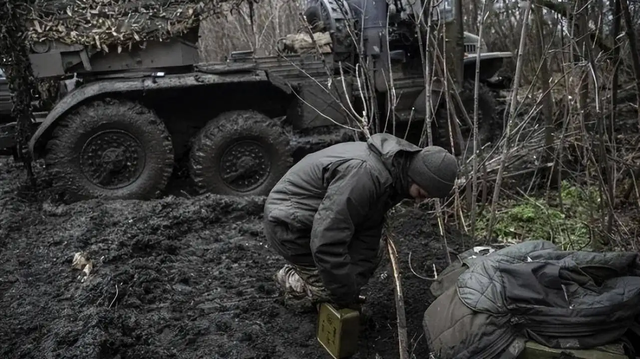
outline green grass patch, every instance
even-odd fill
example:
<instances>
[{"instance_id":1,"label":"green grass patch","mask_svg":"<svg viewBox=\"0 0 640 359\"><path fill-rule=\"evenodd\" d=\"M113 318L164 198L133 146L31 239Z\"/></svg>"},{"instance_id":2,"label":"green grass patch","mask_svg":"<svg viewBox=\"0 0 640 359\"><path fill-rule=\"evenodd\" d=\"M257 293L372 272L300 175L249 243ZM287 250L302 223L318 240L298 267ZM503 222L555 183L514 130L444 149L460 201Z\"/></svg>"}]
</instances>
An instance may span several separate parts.
<instances>
[{"instance_id":1,"label":"green grass patch","mask_svg":"<svg viewBox=\"0 0 640 359\"><path fill-rule=\"evenodd\" d=\"M517 200L501 201L493 231L492 237L505 242L519 242L527 240L537 240L541 239L551 241L565 250L590 249L592 241L597 239L597 233L591 229L591 225L597 217L600 200L598 191L596 187L583 188L572 185L565 181L562 186L562 208L556 198L551 204L542 197L523 197ZM476 232L480 237L486 237L490 214L486 209L478 218Z\"/></svg>"}]
</instances>

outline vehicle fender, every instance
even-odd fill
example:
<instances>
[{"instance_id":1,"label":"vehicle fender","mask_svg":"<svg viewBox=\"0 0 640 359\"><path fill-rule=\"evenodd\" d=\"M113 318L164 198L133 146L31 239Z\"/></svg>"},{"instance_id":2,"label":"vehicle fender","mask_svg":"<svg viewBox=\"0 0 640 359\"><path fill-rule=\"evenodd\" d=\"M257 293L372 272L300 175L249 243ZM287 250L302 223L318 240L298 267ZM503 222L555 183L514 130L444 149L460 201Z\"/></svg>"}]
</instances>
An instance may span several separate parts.
<instances>
[{"instance_id":1,"label":"vehicle fender","mask_svg":"<svg viewBox=\"0 0 640 359\"><path fill-rule=\"evenodd\" d=\"M475 78L476 62L479 58L480 62L480 77L481 81L490 79L494 77L502 67L505 59L513 58L512 52L490 52L488 53L482 53L478 57L476 54L472 54L464 58L464 78L466 79Z\"/></svg>"},{"instance_id":2,"label":"vehicle fender","mask_svg":"<svg viewBox=\"0 0 640 359\"><path fill-rule=\"evenodd\" d=\"M440 103L444 101L444 87L439 82L434 82L431 87L431 96L430 98L432 111L431 114L435 114L440 104ZM426 87L415 100L413 104L414 114L414 118L426 118Z\"/></svg>"},{"instance_id":3,"label":"vehicle fender","mask_svg":"<svg viewBox=\"0 0 640 359\"><path fill-rule=\"evenodd\" d=\"M479 57L480 57L481 61L486 60L497 59L501 59L512 58L514 53L510 52L484 52L486 53L481 53ZM478 56L475 54L468 54L464 59L465 63L470 62L474 62L475 64L475 61Z\"/></svg>"},{"instance_id":4,"label":"vehicle fender","mask_svg":"<svg viewBox=\"0 0 640 359\"><path fill-rule=\"evenodd\" d=\"M29 141L29 149L33 157L38 158L57 121L65 116L68 112L91 99L110 94L129 94L137 92L145 92L170 88L185 88L199 86L209 86L217 84L244 82L268 82L265 71L249 71L231 74L194 73L162 76L145 76L108 79L92 82L81 86L73 90L60 100L48 114Z\"/></svg>"}]
</instances>

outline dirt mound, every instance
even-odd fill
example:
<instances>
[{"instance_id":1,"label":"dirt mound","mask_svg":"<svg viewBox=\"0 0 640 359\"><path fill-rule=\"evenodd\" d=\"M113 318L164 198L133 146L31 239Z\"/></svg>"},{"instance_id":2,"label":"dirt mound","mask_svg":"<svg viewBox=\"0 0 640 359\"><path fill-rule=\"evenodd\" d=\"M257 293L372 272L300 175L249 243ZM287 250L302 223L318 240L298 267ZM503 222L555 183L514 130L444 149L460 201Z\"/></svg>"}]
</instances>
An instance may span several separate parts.
<instances>
[{"instance_id":1,"label":"dirt mound","mask_svg":"<svg viewBox=\"0 0 640 359\"><path fill-rule=\"evenodd\" d=\"M284 264L265 244L262 232L262 198L232 199L211 195L189 198L169 197L154 201L92 201L63 205L16 195L24 179L10 160L0 160L0 302L3 324L0 328L0 357L7 358L244 358L329 358L315 339L316 314L286 306L272 279L272 275ZM394 228L401 257L410 338L416 358L425 358L427 350L421 325L422 315L430 300L427 294L429 283L413 274L407 262L410 252L413 271L430 276L432 263L441 270L446 264L442 241L436 238L424 212L407 208L394 216ZM395 305L389 261L386 257L365 292L368 298L361 336L359 358L398 358ZM89 276L72 265L75 253L81 253L93 264ZM460 244L452 237L448 246L456 251Z\"/></svg>"}]
</instances>

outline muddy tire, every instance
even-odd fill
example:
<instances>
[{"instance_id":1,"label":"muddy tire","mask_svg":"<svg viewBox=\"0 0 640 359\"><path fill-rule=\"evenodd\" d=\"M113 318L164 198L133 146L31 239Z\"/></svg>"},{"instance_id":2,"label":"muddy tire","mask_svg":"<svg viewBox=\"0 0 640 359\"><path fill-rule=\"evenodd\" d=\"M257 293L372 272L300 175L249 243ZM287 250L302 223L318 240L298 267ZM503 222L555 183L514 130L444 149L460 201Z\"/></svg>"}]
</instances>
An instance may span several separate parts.
<instances>
[{"instance_id":1,"label":"muddy tire","mask_svg":"<svg viewBox=\"0 0 640 359\"><path fill-rule=\"evenodd\" d=\"M485 84L480 84L478 96L478 108L479 112L478 121L478 129L479 145L481 146L498 139L503 131L497 113L496 101L493 93ZM472 154L473 150L473 144L470 140L473 130L472 126L468 126L464 118L459 119L461 133L463 138L463 143L459 143L454 135L454 141L455 151L458 155L462 154L465 149L467 154ZM438 132L440 145L450 150L449 129L447 118L447 114L445 106L441 106L436 113L436 120L438 124ZM464 83L463 89L459 95L471 121L473 121L474 111L474 82L468 81ZM462 112L456 109L456 113L462 116Z\"/></svg>"},{"instance_id":2,"label":"muddy tire","mask_svg":"<svg viewBox=\"0 0 640 359\"><path fill-rule=\"evenodd\" d=\"M291 166L292 160L289 140L279 123L258 112L248 110L226 112L211 120L199 133L193 141L190 157L190 173L200 193L211 193L235 196L266 196Z\"/></svg>"},{"instance_id":3,"label":"muddy tire","mask_svg":"<svg viewBox=\"0 0 640 359\"><path fill-rule=\"evenodd\" d=\"M95 101L79 107L58 122L46 147L45 163L53 178L54 188L61 191L65 200L74 201L92 198L113 199L135 199L144 200L156 198L165 187L173 170L174 154L170 136L164 124L152 111L141 105L130 101L108 99L101 101Z\"/></svg>"}]
</instances>

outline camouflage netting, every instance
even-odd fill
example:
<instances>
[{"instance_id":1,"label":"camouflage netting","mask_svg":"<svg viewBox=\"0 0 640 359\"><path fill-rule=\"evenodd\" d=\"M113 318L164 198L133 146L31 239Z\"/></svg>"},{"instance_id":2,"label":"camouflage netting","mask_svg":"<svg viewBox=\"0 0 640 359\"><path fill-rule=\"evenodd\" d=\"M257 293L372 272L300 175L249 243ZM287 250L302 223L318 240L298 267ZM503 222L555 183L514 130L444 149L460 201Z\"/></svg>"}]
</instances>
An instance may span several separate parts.
<instances>
[{"instance_id":1,"label":"camouflage netting","mask_svg":"<svg viewBox=\"0 0 640 359\"><path fill-rule=\"evenodd\" d=\"M106 51L108 45L130 46L134 42L146 40L166 40L171 37L183 34L198 24L204 18L223 15L235 9L242 3L255 3L257 0L136 0L33 0L25 4L29 43L45 40L55 40L69 44L93 45Z\"/></svg>"},{"instance_id":2,"label":"camouflage netting","mask_svg":"<svg viewBox=\"0 0 640 359\"><path fill-rule=\"evenodd\" d=\"M205 18L219 16L234 10L243 3L253 4L259 0L121 0L1 0L0 5L0 20L3 24L0 34L0 64L6 72L12 95L14 106L12 113L18 124L17 140L20 154L29 137L29 129L32 119L30 104L33 98L32 93L38 91L42 94L48 91L33 77L28 56L30 45L45 40L56 40L64 43L94 46L106 51L110 45L117 45L118 49L131 46L134 42L152 40L165 40L171 37L182 35Z\"/></svg>"}]
</instances>

